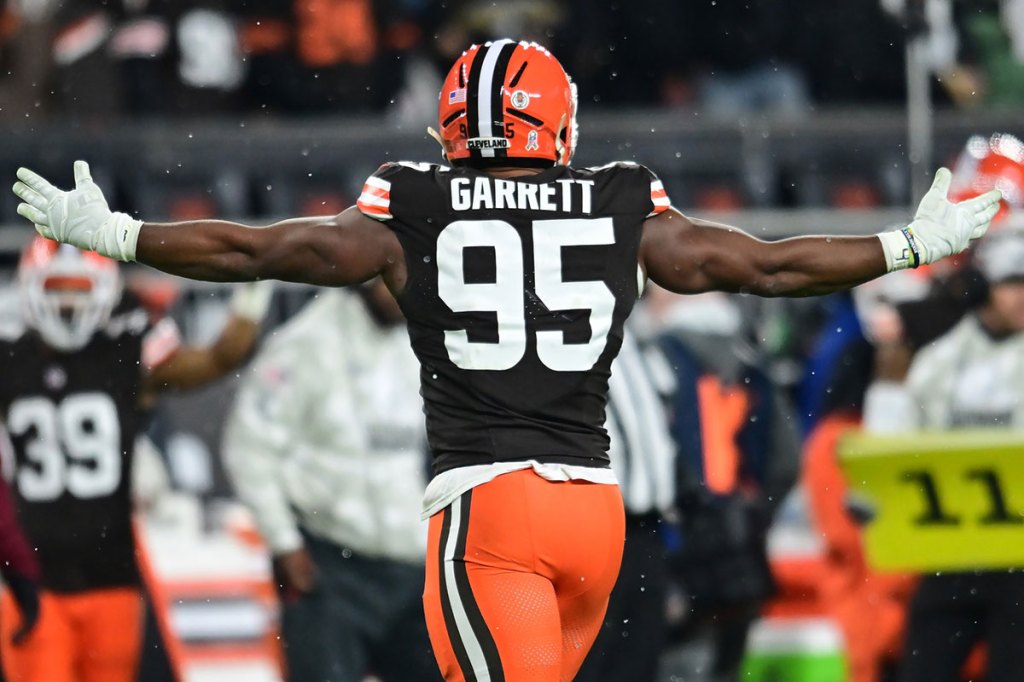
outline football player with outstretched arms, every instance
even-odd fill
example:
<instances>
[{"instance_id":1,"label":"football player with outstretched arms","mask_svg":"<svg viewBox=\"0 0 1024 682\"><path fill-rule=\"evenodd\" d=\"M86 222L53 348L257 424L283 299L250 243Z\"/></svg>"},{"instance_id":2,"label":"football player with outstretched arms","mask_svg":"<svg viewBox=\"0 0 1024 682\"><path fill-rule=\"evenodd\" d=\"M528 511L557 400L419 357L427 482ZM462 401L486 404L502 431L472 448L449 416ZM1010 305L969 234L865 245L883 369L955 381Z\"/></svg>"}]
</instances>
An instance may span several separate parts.
<instances>
[{"instance_id":1,"label":"football player with outstretched arms","mask_svg":"<svg viewBox=\"0 0 1024 682\"><path fill-rule=\"evenodd\" d=\"M575 87L557 60L537 44L502 40L469 47L449 72L441 93L438 138L448 165L388 162L367 179L357 205L336 216L288 220L260 230L218 220L156 225L111 212L83 162L76 163L76 189L63 192L29 170L19 169L19 210L44 235L123 260L135 260L185 277L229 281L272 278L338 287L382 275L408 318L411 343L419 359L434 473L423 502L430 529L424 602L432 645L446 680L572 680L598 631L620 563L624 535L622 502L609 465L604 419L609 367L621 344L622 328L646 277L675 292L744 291L767 296L822 294L959 252L984 232L999 206L997 191L956 205L946 199L950 173L941 169L909 227L866 237L800 237L768 244L737 229L689 218L672 208L662 184L648 168L627 162L585 169L569 166L577 139Z\"/></svg>"},{"instance_id":2,"label":"football player with outstretched arms","mask_svg":"<svg viewBox=\"0 0 1024 682\"><path fill-rule=\"evenodd\" d=\"M117 262L37 236L23 252L16 278L22 314L0 317L0 423L13 446L11 487L18 516L41 568L41 593L38 626L15 644L10 634L26 607L15 591L0 598L0 657L6 679L54 682L134 682L142 643L142 600L132 525L131 485L135 442L155 393L168 388L196 387L225 375L243 362L254 344L270 292L265 284L238 287L232 301L232 314L219 338L209 346L185 346L169 317L154 323L135 295L123 288Z\"/></svg>"}]
</instances>

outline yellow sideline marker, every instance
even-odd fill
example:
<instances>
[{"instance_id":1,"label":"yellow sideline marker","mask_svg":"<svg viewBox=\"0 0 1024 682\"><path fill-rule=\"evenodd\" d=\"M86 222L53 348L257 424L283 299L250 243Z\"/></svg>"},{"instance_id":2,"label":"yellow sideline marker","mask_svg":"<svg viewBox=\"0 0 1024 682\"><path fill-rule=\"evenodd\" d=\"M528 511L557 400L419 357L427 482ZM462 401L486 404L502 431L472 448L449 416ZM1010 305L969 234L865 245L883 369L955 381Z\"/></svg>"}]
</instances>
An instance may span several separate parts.
<instances>
[{"instance_id":1,"label":"yellow sideline marker","mask_svg":"<svg viewBox=\"0 0 1024 682\"><path fill-rule=\"evenodd\" d=\"M938 571L968 569L1024 567L1024 431L990 430L965 430L880 436L854 432L844 437L839 446L840 462L849 486L849 502L874 511L875 515L865 528L867 554L872 567L882 570Z\"/></svg>"}]
</instances>

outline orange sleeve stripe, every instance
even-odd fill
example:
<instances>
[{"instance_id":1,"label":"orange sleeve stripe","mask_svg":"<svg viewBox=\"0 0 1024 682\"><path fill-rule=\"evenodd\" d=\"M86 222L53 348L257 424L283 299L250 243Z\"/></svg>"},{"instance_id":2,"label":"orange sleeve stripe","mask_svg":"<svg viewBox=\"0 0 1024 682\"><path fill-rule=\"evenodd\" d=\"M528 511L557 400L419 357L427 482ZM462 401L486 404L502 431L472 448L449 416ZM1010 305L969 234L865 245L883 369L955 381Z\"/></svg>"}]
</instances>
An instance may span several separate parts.
<instances>
[{"instance_id":1,"label":"orange sleeve stripe","mask_svg":"<svg viewBox=\"0 0 1024 682\"><path fill-rule=\"evenodd\" d=\"M651 182L651 199L653 206L653 210L647 215L650 217L665 211L670 207L671 203L663 184L660 180L655 180Z\"/></svg>"},{"instance_id":2,"label":"orange sleeve stripe","mask_svg":"<svg viewBox=\"0 0 1024 682\"><path fill-rule=\"evenodd\" d=\"M360 196L357 202L358 209L369 217L380 220L384 220L393 218L390 212L390 196L391 182L372 175L365 182Z\"/></svg>"},{"instance_id":3,"label":"orange sleeve stripe","mask_svg":"<svg viewBox=\"0 0 1024 682\"><path fill-rule=\"evenodd\" d=\"M393 217L390 213L388 207L376 206L366 203L361 198L357 203L357 207L363 214L376 219L390 219Z\"/></svg>"}]
</instances>

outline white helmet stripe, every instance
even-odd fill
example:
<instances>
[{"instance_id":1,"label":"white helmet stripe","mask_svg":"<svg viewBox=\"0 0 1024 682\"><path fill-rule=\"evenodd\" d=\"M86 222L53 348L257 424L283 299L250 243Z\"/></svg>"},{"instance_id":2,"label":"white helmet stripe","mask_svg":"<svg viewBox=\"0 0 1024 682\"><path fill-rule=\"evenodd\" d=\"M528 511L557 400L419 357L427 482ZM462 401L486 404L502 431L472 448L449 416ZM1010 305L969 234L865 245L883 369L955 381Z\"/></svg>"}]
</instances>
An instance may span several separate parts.
<instances>
[{"instance_id":1,"label":"white helmet stripe","mask_svg":"<svg viewBox=\"0 0 1024 682\"><path fill-rule=\"evenodd\" d=\"M491 97L495 68L502 48L513 41L504 39L490 44L484 58L478 82L478 107L479 137L484 138L495 137L492 129L493 115L491 104ZM481 150L481 156L486 157L494 157L495 153L493 148L486 148Z\"/></svg>"}]
</instances>

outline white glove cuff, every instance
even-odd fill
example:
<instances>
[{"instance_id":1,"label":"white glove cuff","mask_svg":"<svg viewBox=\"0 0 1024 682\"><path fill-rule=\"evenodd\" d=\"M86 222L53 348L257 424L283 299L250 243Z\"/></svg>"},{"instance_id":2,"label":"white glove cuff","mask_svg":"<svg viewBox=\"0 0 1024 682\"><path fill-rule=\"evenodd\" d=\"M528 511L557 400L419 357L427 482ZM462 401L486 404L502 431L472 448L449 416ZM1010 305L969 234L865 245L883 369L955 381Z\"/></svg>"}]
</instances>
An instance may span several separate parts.
<instances>
[{"instance_id":1,"label":"white glove cuff","mask_svg":"<svg viewBox=\"0 0 1024 682\"><path fill-rule=\"evenodd\" d=\"M921 256L917 241L911 228L906 227L899 230L884 232L877 235L882 245L888 272L910 268L917 268L921 263Z\"/></svg>"},{"instance_id":2,"label":"white glove cuff","mask_svg":"<svg viewBox=\"0 0 1024 682\"><path fill-rule=\"evenodd\" d=\"M230 303L231 312L236 317L257 323L262 321L270 305L274 290L273 282L265 280L261 281L243 284L235 287Z\"/></svg>"},{"instance_id":3,"label":"white glove cuff","mask_svg":"<svg viewBox=\"0 0 1024 682\"><path fill-rule=\"evenodd\" d=\"M138 238L143 222L121 212L114 212L101 224L99 228L92 236L90 248L100 254L117 260L129 262L136 260L136 249Z\"/></svg>"}]
</instances>

